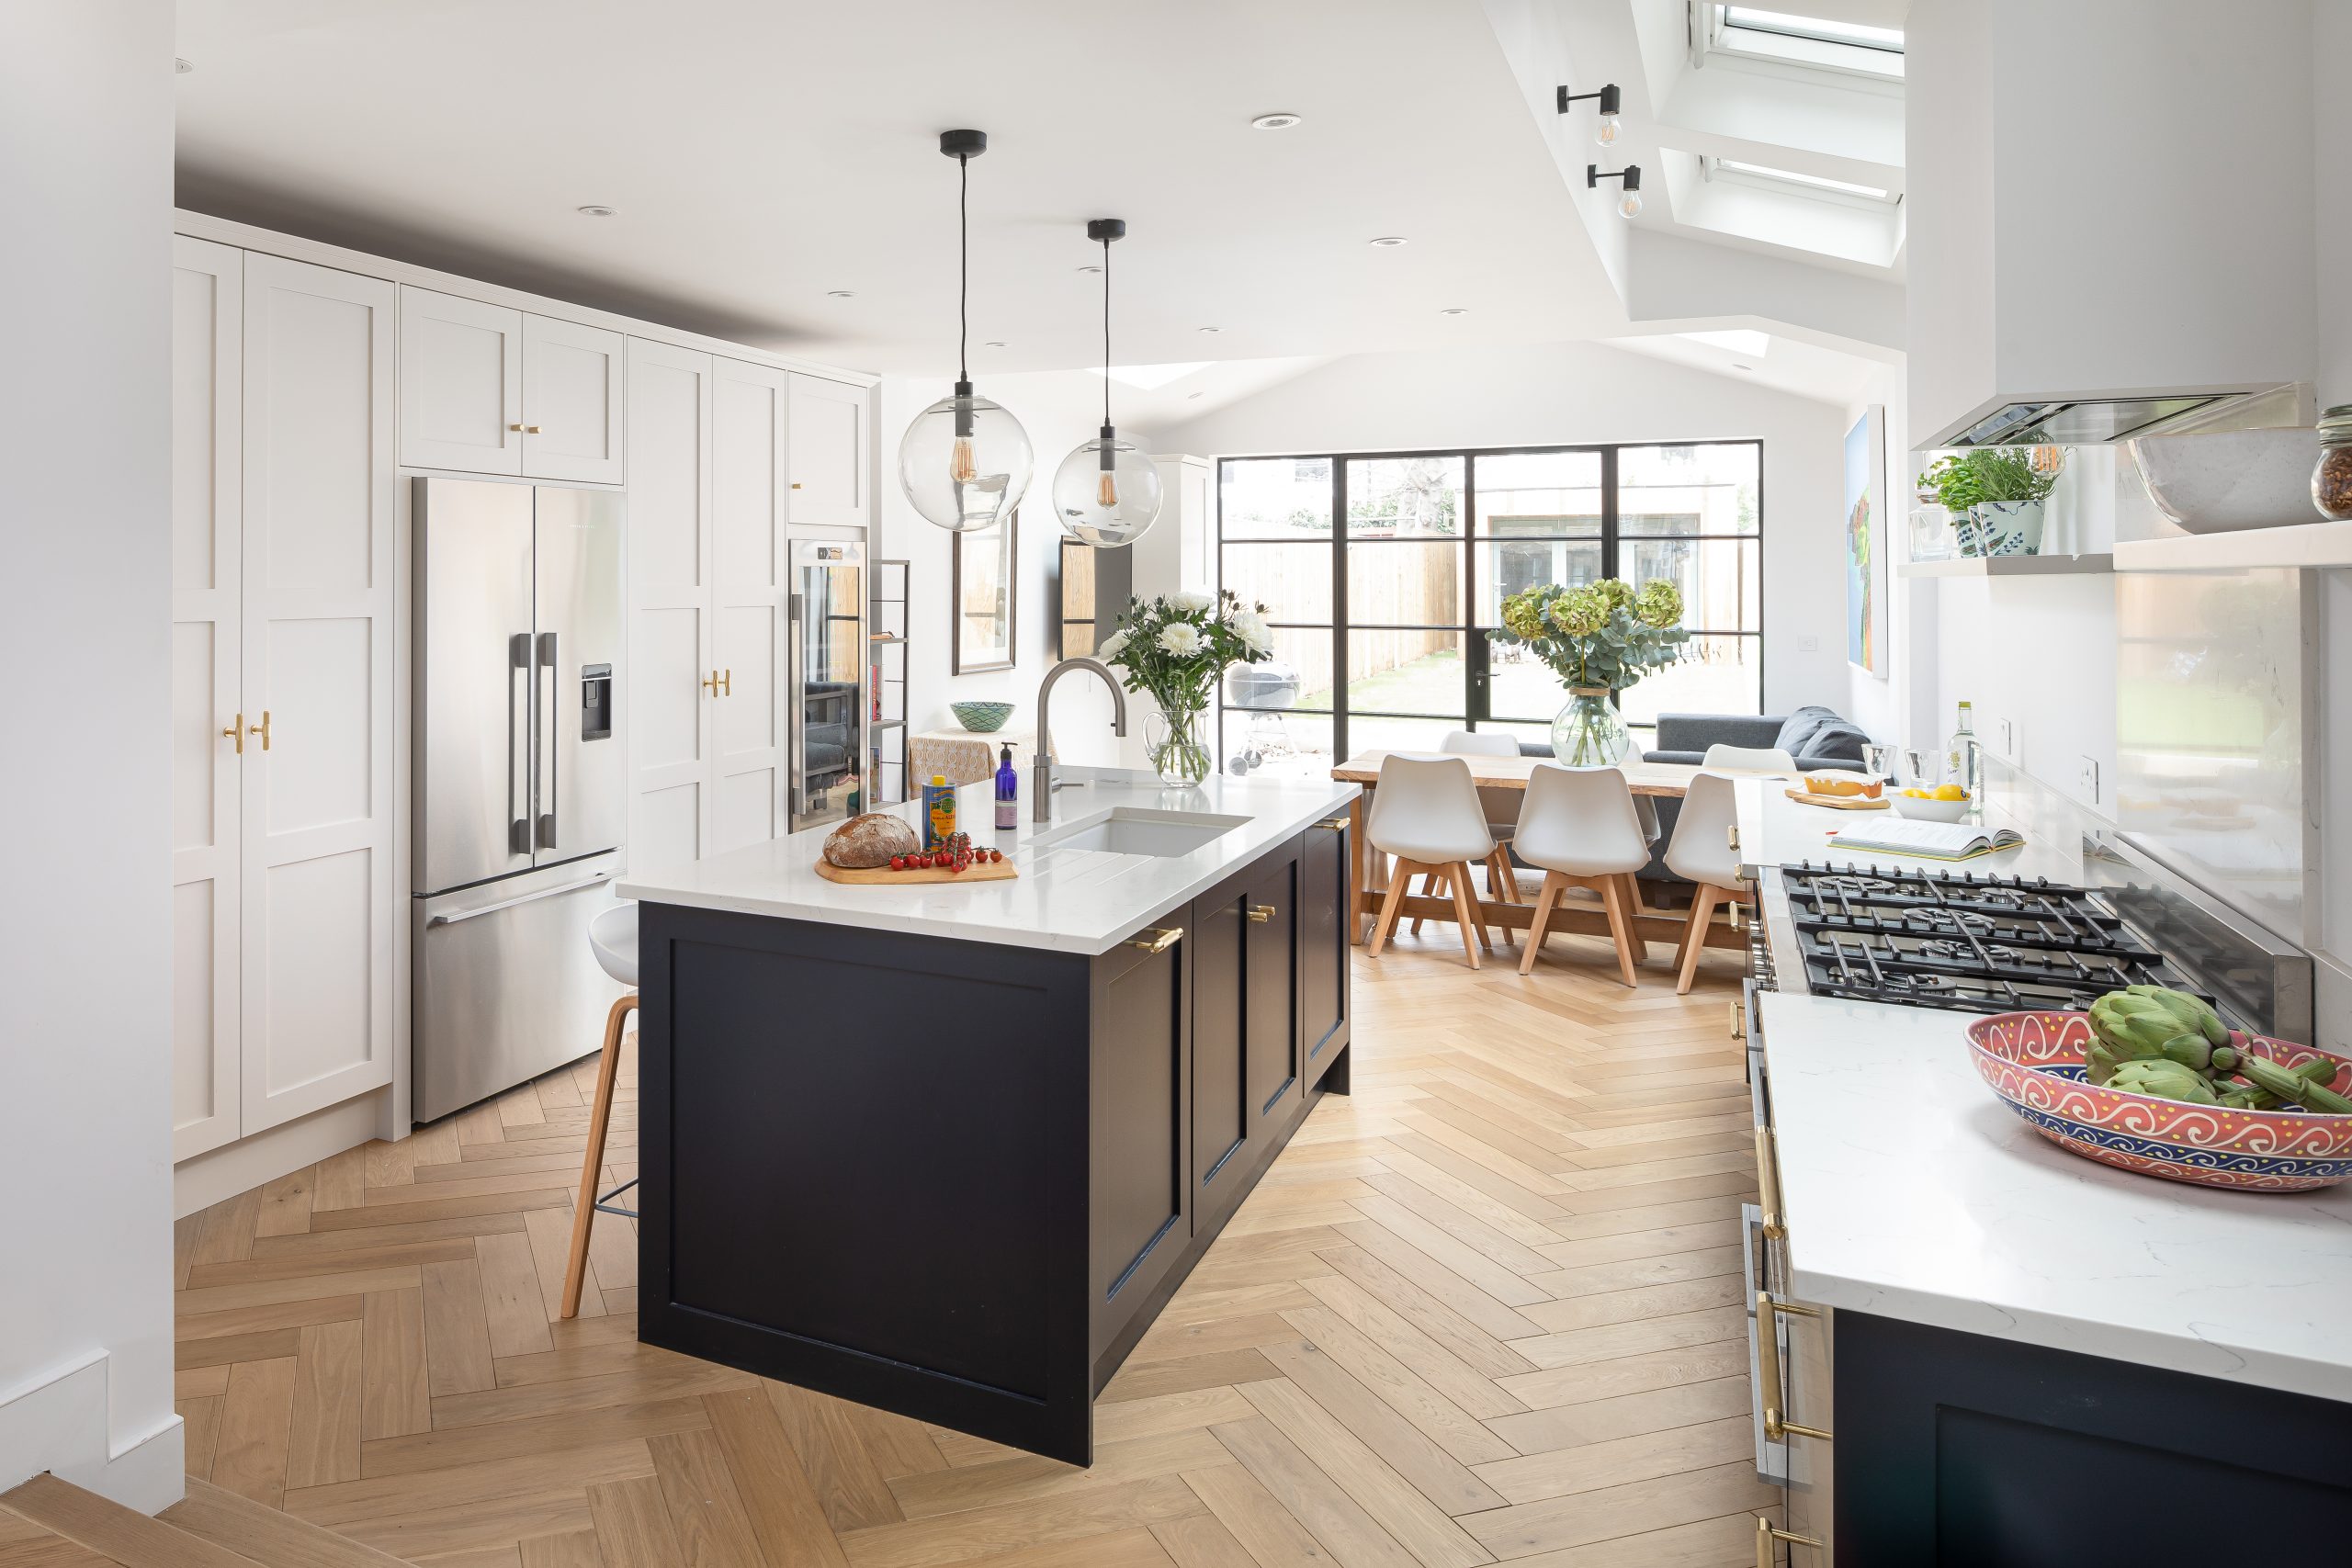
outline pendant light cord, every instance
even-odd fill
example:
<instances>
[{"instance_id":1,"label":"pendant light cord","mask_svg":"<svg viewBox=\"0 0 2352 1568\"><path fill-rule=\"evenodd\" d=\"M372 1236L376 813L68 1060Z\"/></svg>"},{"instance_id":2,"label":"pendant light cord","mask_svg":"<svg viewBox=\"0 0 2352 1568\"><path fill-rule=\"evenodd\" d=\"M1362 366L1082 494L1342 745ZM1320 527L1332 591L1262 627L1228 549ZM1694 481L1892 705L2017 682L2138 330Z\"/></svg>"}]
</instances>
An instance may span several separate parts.
<instances>
[{"instance_id":1,"label":"pendant light cord","mask_svg":"<svg viewBox=\"0 0 2352 1568\"><path fill-rule=\"evenodd\" d=\"M1111 348L1110 265L1111 242L1107 237L1102 241L1103 261L1102 274L1103 278L1104 392L1104 424L1108 427L1112 423L1110 385Z\"/></svg>"},{"instance_id":2,"label":"pendant light cord","mask_svg":"<svg viewBox=\"0 0 2352 1568\"><path fill-rule=\"evenodd\" d=\"M968 335L968 156L959 156L959 383L968 383L967 344Z\"/></svg>"}]
</instances>

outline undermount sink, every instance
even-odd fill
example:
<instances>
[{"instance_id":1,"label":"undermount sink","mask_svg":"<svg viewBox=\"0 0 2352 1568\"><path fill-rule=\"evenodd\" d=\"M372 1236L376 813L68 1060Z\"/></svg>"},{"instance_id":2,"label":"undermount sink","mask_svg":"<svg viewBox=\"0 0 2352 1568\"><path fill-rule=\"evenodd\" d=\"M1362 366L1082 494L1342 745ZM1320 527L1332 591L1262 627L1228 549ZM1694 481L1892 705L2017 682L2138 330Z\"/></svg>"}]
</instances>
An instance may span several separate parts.
<instances>
[{"instance_id":1,"label":"undermount sink","mask_svg":"<svg viewBox=\"0 0 2352 1568\"><path fill-rule=\"evenodd\" d=\"M1040 849L1064 849L1170 858L1189 853L1252 820L1246 817L1120 807L1042 834L1035 841Z\"/></svg>"}]
</instances>

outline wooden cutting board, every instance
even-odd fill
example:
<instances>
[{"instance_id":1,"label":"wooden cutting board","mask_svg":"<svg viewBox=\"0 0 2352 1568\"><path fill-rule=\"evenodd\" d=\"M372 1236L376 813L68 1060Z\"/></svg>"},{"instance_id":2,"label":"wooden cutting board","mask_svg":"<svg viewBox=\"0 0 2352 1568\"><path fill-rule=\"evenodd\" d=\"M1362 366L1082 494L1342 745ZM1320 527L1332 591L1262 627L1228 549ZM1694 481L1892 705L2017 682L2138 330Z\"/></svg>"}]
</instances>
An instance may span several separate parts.
<instances>
[{"instance_id":1,"label":"wooden cutting board","mask_svg":"<svg viewBox=\"0 0 2352 1568\"><path fill-rule=\"evenodd\" d=\"M856 886L890 886L979 882L1012 879L1018 875L1012 860L984 863L976 862L961 872L929 867L918 870L893 871L887 867L865 869L840 868L821 859L816 864L817 874L822 879L840 884Z\"/></svg>"},{"instance_id":2,"label":"wooden cutting board","mask_svg":"<svg viewBox=\"0 0 2352 1568\"><path fill-rule=\"evenodd\" d=\"M1788 798L1802 804L1839 810L1878 810L1890 808L1890 802L1883 796L1876 799L1860 796L1839 796L1817 795L1793 788L1783 791Z\"/></svg>"}]
</instances>

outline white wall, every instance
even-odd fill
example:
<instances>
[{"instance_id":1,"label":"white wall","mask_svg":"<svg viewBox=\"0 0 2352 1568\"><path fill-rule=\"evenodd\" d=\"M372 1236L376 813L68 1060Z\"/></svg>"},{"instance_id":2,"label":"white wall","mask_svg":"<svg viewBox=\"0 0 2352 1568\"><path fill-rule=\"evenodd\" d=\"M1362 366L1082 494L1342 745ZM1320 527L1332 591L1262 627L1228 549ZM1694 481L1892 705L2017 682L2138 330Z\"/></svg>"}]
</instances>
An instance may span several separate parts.
<instances>
[{"instance_id":1,"label":"white wall","mask_svg":"<svg viewBox=\"0 0 2352 1568\"><path fill-rule=\"evenodd\" d=\"M897 478L899 443L914 413L950 392L952 378L887 378L878 385L877 443L879 513L874 558L909 560L909 722L913 729L956 728L949 703L968 700L1004 700L1019 705L1006 729L1031 730L1037 686L1054 660L1057 603L1054 593L1061 531L1054 521L1049 498L1052 478L1062 458L1080 442L1096 437L1102 422L1103 378L1083 370L1003 375L976 382L978 392L998 401L1023 422L1036 455L1030 489L1019 510L1015 669L953 676L949 610L952 536L926 521L909 503ZM1120 759L1110 726L1111 703L1097 682L1080 674L1059 683L1054 696L1055 750L1064 761L1111 766ZM1122 424L1121 434L1159 451L1152 436ZM1139 712L1130 734L1141 735Z\"/></svg>"},{"instance_id":2,"label":"white wall","mask_svg":"<svg viewBox=\"0 0 2352 1568\"><path fill-rule=\"evenodd\" d=\"M1597 344L1573 343L1351 355L1159 434L1168 449L1218 456L1634 441L1762 438L1765 445L1764 506L1765 705L1772 713L1815 702L1847 712L1854 696L1845 656L1842 443L1848 424L1842 409Z\"/></svg>"},{"instance_id":3,"label":"white wall","mask_svg":"<svg viewBox=\"0 0 2352 1568\"><path fill-rule=\"evenodd\" d=\"M10 895L0 905L0 1191L8 1195L0 1244L0 1490L45 1468L152 1511L180 1495L183 1443L173 1404L169 1134L169 383L174 14L170 0L11 0L0 8L0 204L13 236L0 254L0 578L15 589L0 623L0 665L13 672L16 699L0 784Z\"/></svg>"}]
</instances>

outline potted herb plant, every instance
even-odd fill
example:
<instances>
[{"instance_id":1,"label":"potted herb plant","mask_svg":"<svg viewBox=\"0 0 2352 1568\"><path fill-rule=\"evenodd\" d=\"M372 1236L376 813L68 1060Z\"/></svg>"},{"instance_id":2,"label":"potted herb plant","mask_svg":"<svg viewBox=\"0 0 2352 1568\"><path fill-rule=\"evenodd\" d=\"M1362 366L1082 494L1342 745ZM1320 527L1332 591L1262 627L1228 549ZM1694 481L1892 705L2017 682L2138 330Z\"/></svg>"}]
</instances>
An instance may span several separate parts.
<instances>
[{"instance_id":1,"label":"potted herb plant","mask_svg":"<svg viewBox=\"0 0 2352 1568\"><path fill-rule=\"evenodd\" d=\"M1567 766L1614 766L1632 750L1632 736L1612 699L1647 673L1678 662L1690 636L1680 625L1684 607L1679 590L1668 580L1652 580L1637 591L1620 579L1605 579L1575 588L1547 585L1505 598L1496 640L1526 647L1566 683L1570 698L1553 721L1551 739L1555 756Z\"/></svg>"},{"instance_id":2,"label":"potted herb plant","mask_svg":"<svg viewBox=\"0 0 2352 1568\"><path fill-rule=\"evenodd\" d=\"M1097 649L1098 658L1119 670L1126 691L1150 694L1158 711L1148 716L1147 738L1151 764L1164 783L1194 786L1204 780L1213 764L1205 718L1212 694L1222 673L1233 664L1260 662L1271 657L1273 642L1262 604L1243 605L1230 591L1216 595L1190 590L1146 602L1131 599L1114 631Z\"/></svg>"},{"instance_id":3,"label":"potted herb plant","mask_svg":"<svg viewBox=\"0 0 2352 1568\"><path fill-rule=\"evenodd\" d=\"M1964 557L2037 555L2045 526L2047 501L2064 469L2063 449L2051 446L1976 447L1938 458L1919 478L1921 491L1933 494L1951 514Z\"/></svg>"}]
</instances>

